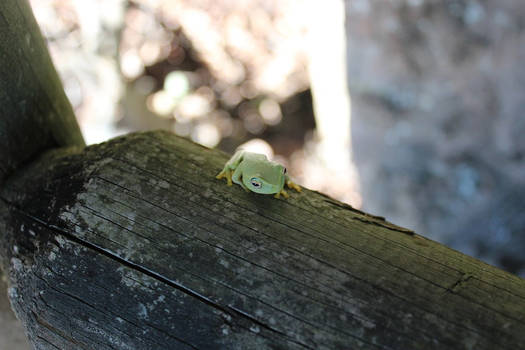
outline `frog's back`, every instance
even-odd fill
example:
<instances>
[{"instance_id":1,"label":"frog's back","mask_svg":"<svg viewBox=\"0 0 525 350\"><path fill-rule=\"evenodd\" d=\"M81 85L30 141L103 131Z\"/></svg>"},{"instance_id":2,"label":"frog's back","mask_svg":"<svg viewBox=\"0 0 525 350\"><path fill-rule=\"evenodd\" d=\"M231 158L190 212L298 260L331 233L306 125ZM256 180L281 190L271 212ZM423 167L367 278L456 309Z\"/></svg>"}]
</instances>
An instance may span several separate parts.
<instances>
[{"instance_id":1,"label":"frog's back","mask_svg":"<svg viewBox=\"0 0 525 350\"><path fill-rule=\"evenodd\" d=\"M249 162L254 162L259 163L268 162L268 161L267 157L263 154L259 154L250 152L244 151L243 156L243 160Z\"/></svg>"}]
</instances>

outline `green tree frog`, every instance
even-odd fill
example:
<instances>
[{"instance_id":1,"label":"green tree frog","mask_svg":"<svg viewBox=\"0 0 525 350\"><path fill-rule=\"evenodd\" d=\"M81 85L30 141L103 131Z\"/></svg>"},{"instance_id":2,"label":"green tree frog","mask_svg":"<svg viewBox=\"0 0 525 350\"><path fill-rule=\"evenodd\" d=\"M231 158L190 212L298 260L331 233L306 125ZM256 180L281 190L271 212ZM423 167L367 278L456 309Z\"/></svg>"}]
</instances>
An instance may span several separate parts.
<instances>
[{"instance_id":1,"label":"green tree frog","mask_svg":"<svg viewBox=\"0 0 525 350\"><path fill-rule=\"evenodd\" d=\"M226 178L228 186L232 186L232 181L239 185L247 191L263 194L275 194L274 198L279 198L281 194L285 198L289 197L288 193L283 189L285 184L300 193L301 187L291 181L289 176L286 173L286 168L282 165L268 160L265 155L245 151L241 149L234 154L225 165L223 169L216 177L218 179Z\"/></svg>"}]
</instances>

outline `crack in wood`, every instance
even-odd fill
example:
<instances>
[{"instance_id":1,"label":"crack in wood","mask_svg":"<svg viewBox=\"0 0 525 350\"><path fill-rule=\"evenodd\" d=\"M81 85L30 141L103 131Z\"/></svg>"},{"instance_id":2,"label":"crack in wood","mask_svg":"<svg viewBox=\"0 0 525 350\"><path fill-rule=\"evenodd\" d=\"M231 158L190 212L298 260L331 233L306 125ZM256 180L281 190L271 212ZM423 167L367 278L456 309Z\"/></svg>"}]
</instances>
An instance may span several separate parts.
<instances>
[{"instance_id":1,"label":"crack in wood","mask_svg":"<svg viewBox=\"0 0 525 350\"><path fill-rule=\"evenodd\" d=\"M60 330L54 327L50 324L41 318L38 314L31 310L31 314L32 314L34 320L43 327L52 333L64 339L70 343L82 348L85 349L80 343Z\"/></svg>"},{"instance_id":2,"label":"crack in wood","mask_svg":"<svg viewBox=\"0 0 525 350\"><path fill-rule=\"evenodd\" d=\"M51 225L36 217L21 210L18 210L21 214L36 222L54 232L62 235L68 239L78 244L116 261L121 264L131 269L139 272L180 291L230 316L237 315L260 327L269 331L281 335L287 341L309 350L315 349L299 341L292 339L283 332L276 329L248 314L230 306L223 307L209 298L176 282L156 272L125 259L115 254L109 250L75 236L55 225ZM194 347L188 343L187 345Z\"/></svg>"},{"instance_id":3,"label":"crack in wood","mask_svg":"<svg viewBox=\"0 0 525 350\"><path fill-rule=\"evenodd\" d=\"M400 232L409 235L414 236L415 232L411 230L395 225L386 221L381 221L371 220L355 216L356 217L352 217L352 220L354 220L373 225L388 229L394 231Z\"/></svg>"},{"instance_id":4,"label":"crack in wood","mask_svg":"<svg viewBox=\"0 0 525 350\"><path fill-rule=\"evenodd\" d=\"M336 201L332 199L324 194L316 191L312 191L325 198L323 201L332 205L336 207L356 213L366 217L370 217L376 220L383 221L387 220L384 217L380 216L372 215L355 208L348 204L341 202Z\"/></svg>"},{"instance_id":5,"label":"crack in wood","mask_svg":"<svg viewBox=\"0 0 525 350\"><path fill-rule=\"evenodd\" d=\"M53 347L54 349L61 350L60 348L51 342L47 339L39 335L35 337L43 342Z\"/></svg>"},{"instance_id":6,"label":"crack in wood","mask_svg":"<svg viewBox=\"0 0 525 350\"><path fill-rule=\"evenodd\" d=\"M34 276L44 283L49 289L57 293L62 294L76 301L81 304L85 305L92 310L102 314L106 314L112 317L117 317L122 320L137 328L142 328L141 325L128 319L121 314L117 314L106 309L101 309L74 295L63 290L57 288L52 285L44 278L35 272ZM189 346L193 349L198 349L181 339L170 334L150 323L146 323L145 325L179 342ZM61 315L68 320L68 316L48 303L40 293L39 298L49 310L52 310ZM67 279L67 277L59 273L46 264L42 265L53 274L62 278L63 279ZM133 338L133 335L127 333L121 329L110 325L110 327L116 331L126 335L130 338ZM102 345L108 346L112 349L116 349L111 344L105 343L98 343ZM95 326L98 325L89 319L87 321ZM160 346L163 344L158 343L155 339L151 339ZM97 285L101 287L103 286Z\"/></svg>"},{"instance_id":7,"label":"crack in wood","mask_svg":"<svg viewBox=\"0 0 525 350\"><path fill-rule=\"evenodd\" d=\"M41 276L35 273L34 276L40 280L51 290L57 293L62 294L72 299L81 303L98 312L103 312L92 305L77 297L56 288L51 285ZM71 320L68 315L57 308L48 303L41 293L39 293L38 298L46 307L49 310L61 316L71 324ZM84 348L84 344L77 340L73 341L71 337L63 337L64 339L72 341L74 344L79 346L86 350L91 348ZM49 330L61 337L63 332L57 333L53 331L48 327L45 327L44 323L49 324L45 321L39 322L37 319L37 322ZM111 344L98 342L100 341L91 340L95 342L101 346L106 346L112 349L116 350ZM88 319L87 322L94 326L98 325L97 324ZM114 329L125 334L127 334L116 328L112 327ZM35 314L34 311L31 311L32 314ZM56 273L52 270L49 270L54 273ZM71 329L71 325L69 325L70 330ZM55 326L53 329L57 329Z\"/></svg>"},{"instance_id":8,"label":"crack in wood","mask_svg":"<svg viewBox=\"0 0 525 350\"><path fill-rule=\"evenodd\" d=\"M449 287L445 291L448 292L456 294L462 288L464 288L467 283L470 279L474 277L475 276L470 273L463 273L462 276Z\"/></svg>"}]
</instances>

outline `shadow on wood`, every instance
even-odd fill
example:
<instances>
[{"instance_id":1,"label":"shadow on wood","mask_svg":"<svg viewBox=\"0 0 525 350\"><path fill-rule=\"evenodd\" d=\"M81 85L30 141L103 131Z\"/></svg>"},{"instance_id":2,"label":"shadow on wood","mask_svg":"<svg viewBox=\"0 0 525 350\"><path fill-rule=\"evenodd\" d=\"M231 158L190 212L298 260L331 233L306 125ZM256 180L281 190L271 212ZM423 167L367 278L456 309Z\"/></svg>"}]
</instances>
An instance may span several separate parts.
<instances>
[{"instance_id":1,"label":"shadow on wood","mask_svg":"<svg viewBox=\"0 0 525 350\"><path fill-rule=\"evenodd\" d=\"M375 217L357 210L308 189L285 200L243 191L239 186L230 187L214 178L229 157L219 151L207 149L164 131L130 135L84 149L73 148L50 151L17 173L2 188L0 206L0 230L4 261L10 276L10 298L36 349L415 349L516 349L525 347L525 281Z\"/></svg>"}]
</instances>

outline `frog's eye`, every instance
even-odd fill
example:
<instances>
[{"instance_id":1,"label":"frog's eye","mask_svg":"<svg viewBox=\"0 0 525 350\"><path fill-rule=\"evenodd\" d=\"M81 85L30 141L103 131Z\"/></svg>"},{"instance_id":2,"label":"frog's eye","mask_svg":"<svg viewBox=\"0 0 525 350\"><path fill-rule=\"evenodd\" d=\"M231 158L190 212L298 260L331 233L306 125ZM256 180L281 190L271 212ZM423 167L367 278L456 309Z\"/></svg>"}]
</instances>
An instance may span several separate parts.
<instances>
[{"instance_id":1,"label":"frog's eye","mask_svg":"<svg viewBox=\"0 0 525 350\"><path fill-rule=\"evenodd\" d=\"M283 174L286 174L287 172L287 170L284 166L283 168Z\"/></svg>"},{"instance_id":2,"label":"frog's eye","mask_svg":"<svg viewBox=\"0 0 525 350\"><path fill-rule=\"evenodd\" d=\"M262 185L260 181L256 178L252 178L250 181L251 185L255 187L256 188L260 188Z\"/></svg>"}]
</instances>

